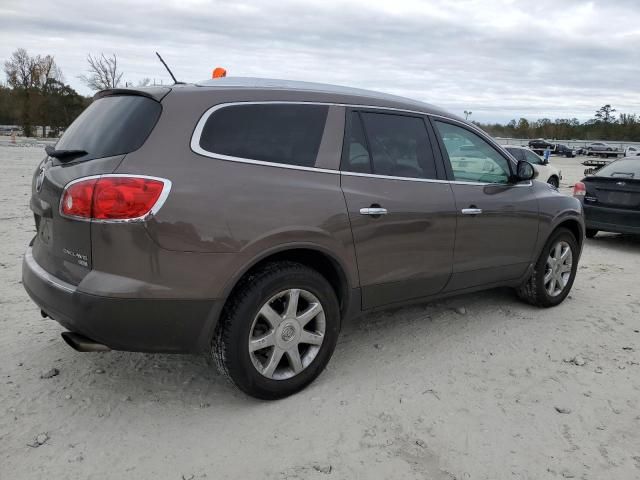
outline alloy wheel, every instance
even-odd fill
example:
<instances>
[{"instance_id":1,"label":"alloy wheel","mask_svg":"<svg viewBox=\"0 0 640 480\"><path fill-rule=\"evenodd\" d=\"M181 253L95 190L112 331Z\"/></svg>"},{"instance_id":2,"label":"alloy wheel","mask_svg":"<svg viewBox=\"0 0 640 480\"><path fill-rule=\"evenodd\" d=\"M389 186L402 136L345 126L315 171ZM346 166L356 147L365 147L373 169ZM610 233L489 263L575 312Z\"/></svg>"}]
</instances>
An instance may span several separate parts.
<instances>
[{"instance_id":1,"label":"alloy wheel","mask_svg":"<svg viewBox=\"0 0 640 480\"><path fill-rule=\"evenodd\" d=\"M550 296L555 297L562 293L571 279L572 271L572 253L570 245L565 241L558 241L550 250L546 263L545 274L543 280L544 287Z\"/></svg>"},{"instance_id":2,"label":"alloy wheel","mask_svg":"<svg viewBox=\"0 0 640 480\"><path fill-rule=\"evenodd\" d=\"M300 373L311 364L319 352L326 333L326 323L324 310L318 298L309 291L301 289L286 289L273 296L261 307L252 324L248 342L248 348L251 360L258 372L269 379L280 380L291 378Z\"/></svg>"}]
</instances>

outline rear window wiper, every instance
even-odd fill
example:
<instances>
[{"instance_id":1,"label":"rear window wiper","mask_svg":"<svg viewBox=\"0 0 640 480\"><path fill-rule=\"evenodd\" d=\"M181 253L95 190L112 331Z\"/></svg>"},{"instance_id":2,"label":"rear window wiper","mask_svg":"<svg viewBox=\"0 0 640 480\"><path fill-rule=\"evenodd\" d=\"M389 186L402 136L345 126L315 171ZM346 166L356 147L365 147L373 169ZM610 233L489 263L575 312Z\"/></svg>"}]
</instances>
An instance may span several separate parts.
<instances>
[{"instance_id":1,"label":"rear window wiper","mask_svg":"<svg viewBox=\"0 0 640 480\"><path fill-rule=\"evenodd\" d=\"M82 150L56 150L53 146L47 145L45 147L45 151L48 156L56 158L62 162L70 161L74 158L85 155L89 152Z\"/></svg>"}]
</instances>

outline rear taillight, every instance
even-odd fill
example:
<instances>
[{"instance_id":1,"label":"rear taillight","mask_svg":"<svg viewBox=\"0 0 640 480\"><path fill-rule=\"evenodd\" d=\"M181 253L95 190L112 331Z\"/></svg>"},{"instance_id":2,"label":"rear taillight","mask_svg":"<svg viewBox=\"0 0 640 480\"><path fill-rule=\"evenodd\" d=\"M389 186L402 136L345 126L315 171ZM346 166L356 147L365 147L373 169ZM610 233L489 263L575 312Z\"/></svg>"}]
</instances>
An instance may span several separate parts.
<instances>
[{"instance_id":1,"label":"rear taillight","mask_svg":"<svg viewBox=\"0 0 640 480\"><path fill-rule=\"evenodd\" d=\"M584 183L582 182L578 182L574 185L573 192L573 196L585 196L586 194L586 187Z\"/></svg>"},{"instance_id":2,"label":"rear taillight","mask_svg":"<svg viewBox=\"0 0 640 480\"><path fill-rule=\"evenodd\" d=\"M142 220L149 214L158 210L166 198L171 185L170 181L158 178L130 175L106 175L97 177L91 177L75 181L66 186L61 199L60 208L61 215L72 218L87 220L118 221Z\"/></svg>"}]
</instances>

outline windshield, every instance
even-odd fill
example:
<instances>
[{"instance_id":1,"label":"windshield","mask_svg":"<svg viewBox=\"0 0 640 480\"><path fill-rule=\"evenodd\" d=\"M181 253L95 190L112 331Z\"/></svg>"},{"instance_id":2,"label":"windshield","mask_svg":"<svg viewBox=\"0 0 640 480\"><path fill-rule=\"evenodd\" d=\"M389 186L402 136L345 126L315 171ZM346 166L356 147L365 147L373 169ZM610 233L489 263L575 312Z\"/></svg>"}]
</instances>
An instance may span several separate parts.
<instances>
[{"instance_id":1,"label":"windshield","mask_svg":"<svg viewBox=\"0 0 640 480\"><path fill-rule=\"evenodd\" d=\"M615 161L599 170L596 175L600 177L619 177L639 179L640 177L640 159L633 158L631 159L623 159Z\"/></svg>"},{"instance_id":2,"label":"windshield","mask_svg":"<svg viewBox=\"0 0 640 480\"><path fill-rule=\"evenodd\" d=\"M88 152L76 159L82 161L128 153L140 148L154 127L159 117L162 107L159 103L147 97L133 95L106 96L93 102L68 128L56 146L56 150L80 150Z\"/></svg>"}]
</instances>

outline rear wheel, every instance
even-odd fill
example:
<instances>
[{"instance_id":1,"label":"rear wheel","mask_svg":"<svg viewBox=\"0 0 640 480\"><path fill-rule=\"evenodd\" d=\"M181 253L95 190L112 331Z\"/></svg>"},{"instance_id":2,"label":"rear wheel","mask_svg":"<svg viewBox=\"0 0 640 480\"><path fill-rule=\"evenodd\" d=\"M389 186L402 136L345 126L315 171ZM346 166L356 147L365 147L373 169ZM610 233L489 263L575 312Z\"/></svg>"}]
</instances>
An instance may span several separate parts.
<instances>
[{"instance_id":1,"label":"rear wheel","mask_svg":"<svg viewBox=\"0 0 640 480\"><path fill-rule=\"evenodd\" d=\"M570 291L576 275L579 252L577 241L571 232L564 228L560 228L553 232L542 251L540 256L535 265L532 275L517 291L520 298L534 305L541 307L549 307L557 305L563 301Z\"/></svg>"},{"instance_id":2,"label":"rear wheel","mask_svg":"<svg viewBox=\"0 0 640 480\"><path fill-rule=\"evenodd\" d=\"M340 328L340 312L335 292L326 279L315 270L295 262L280 262L269 265L243 281L224 311L213 342L212 355L220 371L233 381L245 393L261 399L277 399L296 393L310 383L322 372L334 351Z\"/></svg>"},{"instance_id":3,"label":"rear wheel","mask_svg":"<svg viewBox=\"0 0 640 480\"><path fill-rule=\"evenodd\" d=\"M585 234L587 239L588 238L593 238L597 235L598 231L599 230L593 229L588 229L587 227Z\"/></svg>"}]
</instances>

